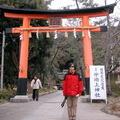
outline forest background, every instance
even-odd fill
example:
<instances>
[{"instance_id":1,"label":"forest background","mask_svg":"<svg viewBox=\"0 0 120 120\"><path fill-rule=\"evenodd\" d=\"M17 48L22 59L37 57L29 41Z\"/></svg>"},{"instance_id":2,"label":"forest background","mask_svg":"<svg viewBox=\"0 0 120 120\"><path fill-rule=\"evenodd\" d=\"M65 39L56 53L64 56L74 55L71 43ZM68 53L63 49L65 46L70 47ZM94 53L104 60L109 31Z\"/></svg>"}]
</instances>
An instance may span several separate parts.
<instances>
[{"instance_id":1,"label":"forest background","mask_svg":"<svg viewBox=\"0 0 120 120\"><path fill-rule=\"evenodd\" d=\"M65 37L64 33L58 33L58 38L54 40L54 33L51 33L49 38L46 37L46 33L39 33L39 37L37 38L35 33L32 33L32 37L30 38L29 55L28 61L29 65L28 74L28 81L32 80L34 75L38 75L44 85L51 86L56 85L52 83L61 84L61 80L58 75L58 72L62 72L65 69L67 69L67 67L70 62L74 62L76 65L78 70L84 79L84 62L83 55L82 34L77 32L77 38L74 38L73 33L68 33L68 38ZM90 20L92 25L104 26L108 26L108 32L93 32L91 33L93 56L93 61L94 65L105 65L106 70L107 90L108 94L111 94L112 89L111 82L115 83L116 79L115 68L119 67L120 59L120 19L119 15L114 16L108 15L110 16L99 18L95 18ZM20 47L20 34L6 34L5 37L6 41L5 44L4 74L4 88L10 86L11 88L16 87L17 83L18 75L19 57ZM0 5L12 7L16 8L35 9L50 9L49 6L53 0L0 0ZM1 61L2 33L6 28L18 27L22 25L22 20L18 19L6 18L0 18L0 33L1 31L0 40L0 59ZM77 9L88 8L99 7L99 4L94 2L93 0L72 0L75 4ZM31 26L48 26L48 20L35 19L31 21ZM78 18L76 19L68 19L65 25L69 26L80 25L82 20ZM61 9L71 9L71 6L67 6ZM116 0L115 2L119 5L120 10L120 2ZM118 86L115 92L120 91ZM116 88L116 85L114 83L113 88ZM107 0L105 0L105 4L106 6Z\"/></svg>"}]
</instances>

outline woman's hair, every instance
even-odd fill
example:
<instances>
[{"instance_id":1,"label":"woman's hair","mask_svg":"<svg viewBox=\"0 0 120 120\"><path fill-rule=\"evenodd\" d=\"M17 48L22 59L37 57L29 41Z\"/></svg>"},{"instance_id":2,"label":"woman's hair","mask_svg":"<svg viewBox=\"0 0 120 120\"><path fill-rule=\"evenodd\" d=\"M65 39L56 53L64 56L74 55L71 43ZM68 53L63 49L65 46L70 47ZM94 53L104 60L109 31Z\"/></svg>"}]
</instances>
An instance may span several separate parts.
<instances>
[{"instance_id":1,"label":"woman's hair","mask_svg":"<svg viewBox=\"0 0 120 120\"><path fill-rule=\"evenodd\" d=\"M76 69L75 64L74 63L70 63L68 67L70 68L73 64L74 65L74 69Z\"/></svg>"}]
</instances>

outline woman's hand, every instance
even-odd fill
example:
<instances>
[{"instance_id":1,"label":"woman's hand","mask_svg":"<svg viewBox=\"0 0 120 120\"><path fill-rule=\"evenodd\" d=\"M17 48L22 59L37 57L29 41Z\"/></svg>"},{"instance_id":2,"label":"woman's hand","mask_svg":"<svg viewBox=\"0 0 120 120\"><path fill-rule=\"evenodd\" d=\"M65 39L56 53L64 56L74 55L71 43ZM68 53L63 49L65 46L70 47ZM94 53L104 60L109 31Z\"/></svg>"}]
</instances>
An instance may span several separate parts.
<instances>
[{"instance_id":1,"label":"woman's hand","mask_svg":"<svg viewBox=\"0 0 120 120\"><path fill-rule=\"evenodd\" d=\"M80 95L81 94L77 94L76 97L79 97Z\"/></svg>"}]
</instances>

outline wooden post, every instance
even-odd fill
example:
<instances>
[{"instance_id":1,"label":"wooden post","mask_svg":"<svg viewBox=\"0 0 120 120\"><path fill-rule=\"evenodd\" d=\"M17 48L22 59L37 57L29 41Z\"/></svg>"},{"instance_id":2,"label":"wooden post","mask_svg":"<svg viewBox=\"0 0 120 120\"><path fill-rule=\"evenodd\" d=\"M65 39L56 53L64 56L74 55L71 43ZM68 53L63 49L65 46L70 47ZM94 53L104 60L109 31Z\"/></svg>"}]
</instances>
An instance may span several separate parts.
<instances>
[{"instance_id":1,"label":"wooden post","mask_svg":"<svg viewBox=\"0 0 120 120\"><path fill-rule=\"evenodd\" d=\"M92 50L91 39L90 38L89 31L90 33L89 29L84 29L83 32L83 42L84 56L84 60L85 74L85 81L86 93L89 94L90 84L90 70L89 66L92 65L93 65ZM83 27L88 27L89 25L89 17L87 16L83 16L82 19L82 23Z\"/></svg>"},{"instance_id":2,"label":"wooden post","mask_svg":"<svg viewBox=\"0 0 120 120\"><path fill-rule=\"evenodd\" d=\"M3 36L2 47L2 51L1 64L1 90L3 90L3 81L4 69L4 55L5 43L5 31L3 31Z\"/></svg>"},{"instance_id":3,"label":"wooden post","mask_svg":"<svg viewBox=\"0 0 120 120\"><path fill-rule=\"evenodd\" d=\"M22 37L21 42L20 55L19 70L18 84L17 91L17 95L26 95L27 85L27 78L28 64L28 55L29 41L29 36L28 38L29 31L27 30L23 31L22 32ZM24 17L23 20L23 26L21 27L25 28L28 28L30 24L30 19L28 17Z\"/></svg>"}]
</instances>

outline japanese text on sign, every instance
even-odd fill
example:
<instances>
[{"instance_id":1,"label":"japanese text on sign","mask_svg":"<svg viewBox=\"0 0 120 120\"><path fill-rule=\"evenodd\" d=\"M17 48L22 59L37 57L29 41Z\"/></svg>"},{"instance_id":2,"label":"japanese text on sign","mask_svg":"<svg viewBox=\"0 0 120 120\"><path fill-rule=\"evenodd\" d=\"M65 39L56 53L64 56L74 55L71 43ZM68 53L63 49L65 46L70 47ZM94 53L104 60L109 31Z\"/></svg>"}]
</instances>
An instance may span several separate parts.
<instances>
[{"instance_id":1,"label":"japanese text on sign","mask_svg":"<svg viewBox=\"0 0 120 120\"><path fill-rule=\"evenodd\" d=\"M105 74L105 70L104 66L90 66L90 85L91 99L106 99L106 83Z\"/></svg>"}]
</instances>

